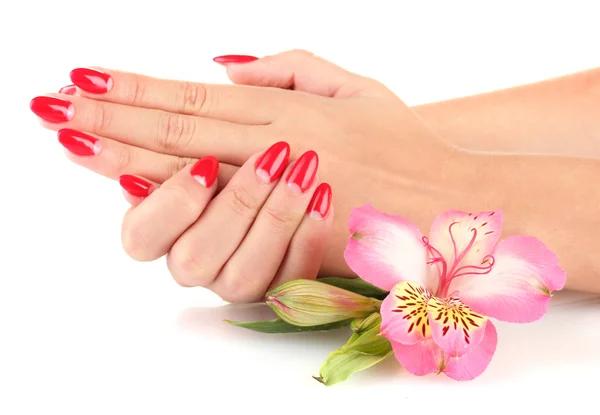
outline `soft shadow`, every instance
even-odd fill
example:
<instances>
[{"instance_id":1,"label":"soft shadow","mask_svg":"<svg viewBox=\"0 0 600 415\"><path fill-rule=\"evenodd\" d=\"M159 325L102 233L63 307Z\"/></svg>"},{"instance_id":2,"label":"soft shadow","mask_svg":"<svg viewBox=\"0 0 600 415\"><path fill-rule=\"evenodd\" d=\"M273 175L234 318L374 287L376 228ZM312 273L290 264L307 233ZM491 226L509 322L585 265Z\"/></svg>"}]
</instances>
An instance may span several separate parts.
<instances>
[{"instance_id":1,"label":"soft shadow","mask_svg":"<svg viewBox=\"0 0 600 415\"><path fill-rule=\"evenodd\" d=\"M208 333L218 336L223 339L229 339L233 341L256 339L268 340L270 344L283 344L292 342L307 343L317 341L331 344L331 352L345 343L351 334L349 328L345 328L322 332L271 334L255 332L247 329L228 324L223 320L240 321L248 321L269 320L277 317L274 313L266 304L228 304L223 306L213 307L200 307L188 308L181 313L178 320L179 327L187 331L202 334Z\"/></svg>"},{"instance_id":2,"label":"soft shadow","mask_svg":"<svg viewBox=\"0 0 600 415\"><path fill-rule=\"evenodd\" d=\"M597 352L600 336L597 326L600 319L600 297L566 292L559 295L547 314L538 322L527 324L513 324L494 321L498 331L499 339L497 351L487 371L474 382L480 385L510 381L544 368L578 365L600 365L600 356ZM279 334L264 334L229 325L223 320L244 321L266 320L275 318L274 313L264 304L245 305L226 305L218 307L197 307L184 310L179 317L178 324L184 330L202 335L209 334L229 341L236 341L251 347L282 347L287 350L286 346L312 350L311 355L324 356L346 343L351 331L347 328L323 332ZM435 384L456 384L443 375L435 376L415 377L403 371L394 357L390 356L383 362L368 370L354 375L353 382L364 385L376 381L393 382L406 381L409 376L412 383Z\"/></svg>"}]
</instances>

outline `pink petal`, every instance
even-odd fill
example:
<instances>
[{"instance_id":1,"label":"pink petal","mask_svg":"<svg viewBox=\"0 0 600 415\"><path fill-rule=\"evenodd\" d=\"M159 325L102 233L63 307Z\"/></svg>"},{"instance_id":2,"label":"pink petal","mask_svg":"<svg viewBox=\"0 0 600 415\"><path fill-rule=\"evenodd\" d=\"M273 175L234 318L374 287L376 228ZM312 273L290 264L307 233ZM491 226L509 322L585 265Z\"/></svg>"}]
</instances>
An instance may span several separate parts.
<instances>
[{"instance_id":1,"label":"pink petal","mask_svg":"<svg viewBox=\"0 0 600 415\"><path fill-rule=\"evenodd\" d=\"M396 342L391 342L395 357L405 370L414 375L423 376L432 373L439 373L444 364L443 353L431 338L411 345L406 345Z\"/></svg>"},{"instance_id":2,"label":"pink petal","mask_svg":"<svg viewBox=\"0 0 600 415\"><path fill-rule=\"evenodd\" d=\"M534 237L514 236L500 242L493 253L494 263L489 274L481 275L466 275L455 278L450 284L448 292L458 291L463 302L476 312L504 321L522 323L531 322L540 318L546 313L551 297L551 291L563 289L566 279L566 274L559 266L557 256L540 241Z\"/></svg>"},{"instance_id":3,"label":"pink petal","mask_svg":"<svg viewBox=\"0 0 600 415\"><path fill-rule=\"evenodd\" d=\"M497 211L474 213L468 213L452 210L438 216L432 225L430 232L430 244L440 252L450 268L454 262L468 246L475 234L475 241L458 265L480 265L486 255L490 253L500 237L503 220L502 211ZM454 243L456 247L455 253Z\"/></svg>"},{"instance_id":4,"label":"pink petal","mask_svg":"<svg viewBox=\"0 0 600 415\"><path fill-rule=\"evenodd\" d=\"M485 333L482 341L476 346L470 348L468 353L458 358L447 357L443 372L449 377L456 380L471 380L482 374L487 368L495 352L497 344L497 333L495 328L491 321L488 321L485 327Z\"/></svg>"},{"instance_id":5,"label":"pink petal","mask_svg":"<svg viewBox=\"0 0 600 415\"><path fill-rule=\"evenodd\" d=\"M382 317L381 329L380 330L381 334L389 340L405 344L412 344L431 337L431 334L428 321L427 306L428 302L431 297L430 293L422 287L408 282L400 282L392 288L390 294L386 297L382 303L380 312Z\"/></svg>"},{"instance_id":6,"label":"pink petal","mask_svg":"<svg viewBox=\"0 0 600 415\"><path fill-rule=\"evenodd\" d=\"M364 280L385 290L391 290L394 285L401 281L412 281L432 290L436 289L437 277L432 273L428 277L427 268L427 251L422 240L423 236L416 226L409 221L399 216L394 216L379 212L369 204L352 210L349 222L349 228L352 235L349 241L344 254L345 259L350 268Z\"/></svg>"},{"instance_id":7,"label":"pink petal","mask_svg":"<svg viewBox=\"0 0 600 415\"><path fill-rule=\"evenodd\" d=\"M434 296L429 302L427 307L432 336L437 345L447 354L451 357L459 357L469 352L480 343L484 336L487 319L487 317L479 315L473 312L457 298L450 298L445 300L441 300Z\"/></svg>"}]
</instances>

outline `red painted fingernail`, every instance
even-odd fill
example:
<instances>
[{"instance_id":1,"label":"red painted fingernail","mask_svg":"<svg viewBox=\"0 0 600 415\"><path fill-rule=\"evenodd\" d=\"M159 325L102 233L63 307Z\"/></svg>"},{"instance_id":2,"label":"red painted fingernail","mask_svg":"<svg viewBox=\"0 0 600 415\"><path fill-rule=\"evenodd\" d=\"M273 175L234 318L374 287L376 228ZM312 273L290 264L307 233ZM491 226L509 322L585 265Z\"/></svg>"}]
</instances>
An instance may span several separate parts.
<instances>
[{"instance_id":1,"label":"red painted fingernail","mask_svg":"<svg viewBox=\"0 0 600 415\"><path fill-rule=\"evenodd\" d=\"M100 142L97 138L82 132L72 129L62 129L58 131L58 139L61 144L72 153L79 156L92 156L98 154L100 150Z\"/></svg>"},{"instance_id":2,"label":"red painted fingernail","mask_svg":"<svg viewBox=\"0 0 600 415\"><path fill-rule=\"evenodd\" d=\"M326 183L321 183L317 188L314 193L310 203L307 209L307 212L310 217L314 219L320 220L324 219L329 211L331 204L332 195L331 186Z\"/></svg>"},{"instance_id":3,"label":"red painted fingernail","mask_svg":"<svg viewBox=\"0 0 600 415\"><path fill-rule=\"evenodd\" d=\"M318 154L311 150L302 155L295 163L287 178L288 186L293 189L304 193L312 184L315 178L318 166Z\"/></svg>"},{"instance_id":4,"label":"red painted fingernail","mask_svg":"<svg viewBox=\"0 0 600 415\"><path fill-rule=\"evenodd\" d=\"M130 175L123 175L119 177L119 183L123 189L133 196L138 197L147 197L150 193L152 189L153 185L147 181L136 176Z\"/></svg>"},{"instance_id":5,"label":"red painted fingernail","mask_svg":"<svg viewBox=\"0 0 600 415\"><path fill-rule=\"evenodd\" d=\"M50 123L61 123L69 121L72 119L75 113L75 106L69 101L55 97L43 96L39 96L32 99L30 103L30 108L37 116Z\"/></svg>"},{"instance_id":6,"label":"red painted fingernail","mask_svg":"<svg viewBox=\"0 0 600 415\"><path fill-rule=\"evenodd\" d=\"M60 95L61 94L69 95L73 95L75 94L77 90L75 85L68 85L63 87L59 90Z\"/></svg>"},{"instance_id":7,"label":"red painted fingernail","mask_svg":"<svg viewBox=\"0 0 600 415\"><path fill-rule=\"evenodd\" d=\"M213 184L218 175L219 167L219 162L215 157L211 156L206 156L195 163L190 172L193 178L205 187L210 188Z\"/></svg>"},{"instance_id":8,"label":"red painted fingernail","mask_svg":"<svg viewBox=\"0 0 600 415\"><path fill-rule=\"evenodd\" d=\"M112 77L106 73L90 68L76 68L70 72L70 78L75 85L85 91L96 94L102 94L110 91L113 85Z\"/></svg>"},{"instance_id":9,"label":"red painted fingernail","mask_svg":"<svg viewBox=\"0 0 600 415\"><path fill-rule=\"evenodd\" d=\"M290 152L290 147L287 142L281 141L273 145L262 154L257 160L255 164L255 171L258 177L265 183L271 183L281 177L288 163Z\"/></svg>"},{"instance_id":10,"label":"red painted fingernail","mask_svg":"<svg viewBox=\"0 0 600 415\"><path fill-rule=\"evenodd\" d=\"M231 64L242 64L251 62L257 60L258 58L253 56L245 55L225 55L219 56L214 58L213 61L222 65L227 66Z\"/></svg>"}]
</instances>

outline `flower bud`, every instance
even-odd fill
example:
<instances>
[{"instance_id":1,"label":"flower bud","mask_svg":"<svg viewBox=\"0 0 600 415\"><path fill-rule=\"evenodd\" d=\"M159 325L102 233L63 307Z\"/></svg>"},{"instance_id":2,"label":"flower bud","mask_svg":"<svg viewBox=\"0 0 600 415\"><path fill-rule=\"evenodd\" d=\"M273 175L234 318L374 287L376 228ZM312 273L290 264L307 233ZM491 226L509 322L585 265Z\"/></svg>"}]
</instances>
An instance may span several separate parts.
<instances>
[{"instance_id":1,"label":"flower bud","mask_svg":"<svg viewBox=\"0 0 600 415\"><path fill-rule=\"evenodd\" d=\"M363 319L358 319L354 320L351 326L354 332L345 345L330 354L320 369L319 376L313 377L318 381L328 386L343 382L355 373L366 369L380 362L392 354L393 350L390 341L380 335L380 329L381 317L377 312Z\"/></svg>"},{"instance_id":2,"label":"flower bud","mask_svg":"<svg viewBox=\"0 0 600 415\"><path fill-rule=\"evenodd\" d=\"M327 284L312 280L299 279L286 282L266 294L266 302L282 320L297 326L312 326L326 324L349 319L366 317L375 312L379 311L381 301L373 298L367 297Z\"/></svg>"},{"instance_id":3,"label":"flower bud","mask_svg":"<svg viewBox=\"0 0 600 415\"><path fill-rule=\"evenodd\" d=\"M382 320L380 313L373 313L367 317L353 320L350 326L353 332L359 334L367 331L375 327L380 326Z\"/></svg>"}]
</instances>

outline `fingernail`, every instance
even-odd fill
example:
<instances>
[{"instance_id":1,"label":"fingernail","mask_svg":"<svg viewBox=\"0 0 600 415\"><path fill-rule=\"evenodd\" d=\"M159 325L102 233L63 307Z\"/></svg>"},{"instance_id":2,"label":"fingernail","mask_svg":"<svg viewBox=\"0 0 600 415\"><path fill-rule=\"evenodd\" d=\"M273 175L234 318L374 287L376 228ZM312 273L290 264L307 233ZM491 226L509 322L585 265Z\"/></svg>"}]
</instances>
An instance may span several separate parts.
<instances>
[{"instance_id":1,"label":"fingernail","mask_svg":"<svg viewBox=\"0 0 600 415\"><path fill-rule=\"evenodd\" d=\"M59 142L68 150L72 153L79 156L92 156L98 154L100 150L100 142L97 138L82 132L72 129L62 129L57 132Z\"/></svg>"},{"instance_id":2,"label":"fingernail","mask_svg":"<svg viewBox=\"0 0 600 415\"><path fill-rule=\"evenodd\" d=\"M282 141L274 144L261 155L257 160L255 164L255 171L258 177L265 183L271 183L281 177L288 163L290 152L290 145L286 142Z\"/></svg>"},{"instance_id":3,"label":"fingernail","mask_svg":"<svg viewBox=\"0 0 600 415\"><path fill-rule=\"evenodd\" d=\"M39 96L32 99L30 103L30 108L37 116L50 123L61 123L69 121L72 119L75 113L75 108L71 102L60 98L45 96Z\"/></svg>"},{"instance_id":4,"label":"fingernail","mask_svg":"<svg viewBox=\"0 0 600 415\"><path fill-rule=\"evenodd\" d=\"M102 94L110 91L113 85L113 81L111 76L101 71L89 68L76 68L70 72L70 78L75 85L85 91L96 94Z\"/></svg>"},{"instance_id":5,"label":"fingernail","mask_svg":"<svg viewBox=\"0 0 600 415\"><path fill-rule=\"evenodd\" d=\"M258 59L257 57L246 55L225 55L219 56L214 58L213 61L227 67L228 65L233 64L241 64L248 63L254 61Z\"/></svg>"},{"instance_id":6,"label":"fingernail","mask_svg":"<svg viewBox=\"0 0 600 415\"><path fill-rule=\"evenodd\" d=\"M75 85L68 85L63 87L59 90L60 95L61 94L69 95L73 95L75 94L77 90Z\"/></svg>"},{"instance_id":7,"label":"fingernail","mask_svg":"<svg viewBox=\"0 0 600 415\"><path fill-rule=\"evenodd\" d=\"M316 175L318 164L318 154L311 150L302 155L295 163L287 178L288 186L294 190L304 193L312 184Z\"/></svg>"},{"instance_id":8,"label":"fingernail","mask_svg":"<svg viewBox=\"0 0 600 415\"><path fill-rule=\"evenodd\" d=\"M147 197L150 193L152 189L153 185L147 181L136 176L130 175L123 175L119 177L119 183L123 189L131 195L137 197Z\"/></svg>"},{"instance_id":9,"label":"fingernail","mask_svg":"<svg viewBox=\"0 0 600 415\"><path fill-rule=\"evenodd\" d=\"M218 174L219 166L219 162L215 157L211 156L207 156L197 161L192 168L190 172L193 178L205 187L210 188L213 184Z\"/></svg>"},{"instance_id":10,"label":"fingernail","mask_svg":"<svg viewBox=\"0 0 600 415\"><path fill-rule=\"evenodd\" d=\"M321 183L317 188L314 193L310 203L307 209L307 214L312 218L318 220L324 219L329 211L332 197L332 193L330 185L326 183Z\"/></svg>"}]
</instances>

